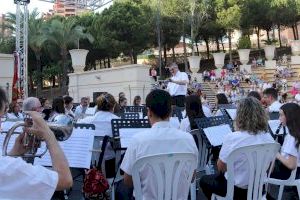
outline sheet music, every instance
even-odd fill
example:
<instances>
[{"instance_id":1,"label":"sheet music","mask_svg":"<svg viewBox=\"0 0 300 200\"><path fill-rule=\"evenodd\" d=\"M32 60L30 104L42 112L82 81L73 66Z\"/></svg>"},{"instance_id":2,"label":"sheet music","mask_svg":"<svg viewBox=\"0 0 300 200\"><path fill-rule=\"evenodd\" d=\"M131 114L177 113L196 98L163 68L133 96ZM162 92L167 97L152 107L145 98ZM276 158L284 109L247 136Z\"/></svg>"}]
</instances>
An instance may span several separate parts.
<instances>
[{"instance_id":1,"label":"sheet music","mask_svg":"<svg viewBox=\"0 0 300 200\"><path fill-rule=\"evenodd\" d=\"M15 142L15 140L19 134L13 134L10 139L9 142L7 152L9 152L12 148ZM2 155L2 149L4 140L6 136L6 133L2 133L1 135L0 133L0 155Z\"/></svg>"},{"instance_id":2,"label":"sheet music","mask_svg":"<svg viewBox=\"0 0 300 200\"><path fill-rule=\"evenodd\" d=\"M276 130L277 130L280 124L280 120L270 120L269 119L268 124L273 134L276 134ZM284 129L282 126L279 131L278 135L282 135L284 133ZM285 129L286 129L286 133L289 133L287 126Z\"/></svg>"},{"instance_id":3,"label":"sheet music","mask_svg":"<svg viewBox=\"0 0 300 200\"><path fill-rule=\"evenodd\" d=\"M224 124L226 125L215 126L203 129L204 133L212 146L221 146L225 137L227 134L232 132L230 126L228 124Z\"/></svg>"},{"instance_id":4,"label":"sheet music","mask_svg":"<svg viewBox=\"0 0 300 200\"><path fill-rule=\"evenodd\" d=\"M122 128L118 130L120 131L119 132L121 145L122 148L127 148L130 144L132 139L135 135L150 129L151 128Z\"/></svg>"},{"instance_id":5,"label":"sheet music","mask_svg":"<svg viewBox=\"0 0 300 200\"><path fill-rule=\"evenodd\" d=\"M6 122L2 122L1 125L1 132L8 132L8 130L12 128L16 123L22 122L24 121L17 121L19 122L13 121L4 121ZM19 133L23 132L23 127L19 127L14 131Z\"/></svg>"},{"instance_id":6,"label":"sheet music","mask_svg":"<svg viewBox=\"0 0 300 200\"><path fill-rule=\"evenodd\" d=\"M226 111L229 115L232 120L235 120L236 116L236 113L237 109L226 109Z\"/></svg>"},{"instance_id":7,"label":"sheet music","mask_svg":"<svg viewBox=\"0 0 300 200\"><path fill-rule=\"evenodd\" d=\"M70 167L77 168L90 168L92 152L94 139L94 130L86 129L82 129L76 128L78 129L73 129L73 131L69 139L65 141L59 142L60 145L68 161ZM35 162L34 163L35 165L52 166L51 158L48 150L47 153L41 158L35 158ZM41 148L38 151L38 153L42 153L45 149L46 147L44 141Z\"/></svg>"}]
</instances>

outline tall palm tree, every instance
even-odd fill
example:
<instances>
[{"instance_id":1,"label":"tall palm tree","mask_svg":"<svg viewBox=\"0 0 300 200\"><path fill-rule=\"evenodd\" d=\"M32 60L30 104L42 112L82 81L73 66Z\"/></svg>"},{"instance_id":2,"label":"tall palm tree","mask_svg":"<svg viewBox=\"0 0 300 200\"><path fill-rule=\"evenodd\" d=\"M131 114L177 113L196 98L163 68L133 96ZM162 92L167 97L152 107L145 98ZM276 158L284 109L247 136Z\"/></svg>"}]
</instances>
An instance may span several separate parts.
<instances>
[{"instance_id":1,"label":"tall palm tree","mask_svg":"<svg viewBox=\"0 0 300 200\"><path fill-rule=\"evenodd\" d=\"M37 95L39 96L41 93L43 84L42 83L43 80L42 73L41 59L42 49L44 44L47 39L47 37L45 33L45 25L44 21L40 18L37 19L38 14L39 14L36 9L30 14L29 18L28 29L28 42L29 46L34 53L35 55L36 60L37 88Z\"/></svg>"},{"instance_id":2,"label":"tall palm tree","mask_svg":"<svg viewBox=\"0 0 300 200\"><path fill-rule=\"evenodd\" d=\"M61 81L62 94L66 94L67 90L67 81L68 65L67 60L68 52L68 48L71 48L77 45L79 40L82 39L88 39L91 43L94 40L91 34L87 33L84 32L84 27L76 25L77 21L75 18L69 18L61 20L57 19L52 19L54 20L50 21L50 25L48 31L48 38L49 42L53 43L59 47L60 49L60 53L62 60L62 66L63 70Z\"/></svg>"}]
</instances>

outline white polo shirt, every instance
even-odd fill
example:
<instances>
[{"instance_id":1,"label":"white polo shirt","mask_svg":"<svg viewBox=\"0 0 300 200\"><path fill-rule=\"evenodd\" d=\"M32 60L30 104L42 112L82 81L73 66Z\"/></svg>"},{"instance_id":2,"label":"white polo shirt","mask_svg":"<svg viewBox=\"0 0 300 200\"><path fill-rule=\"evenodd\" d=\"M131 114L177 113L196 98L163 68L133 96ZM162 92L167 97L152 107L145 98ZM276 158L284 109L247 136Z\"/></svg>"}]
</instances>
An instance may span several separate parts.
<instances>
[{"instance_id":1,"label":"white polo shirt","mask_svg":"<svg viewBox=\"0 0 300 200\"><path fill-rule=\"evenodd\" d=\"M292 135L288 134L287 134L284 139L284 142L281 148L281 155L288 159L289 155L293 156L297 158L297 166L300 167L300 162L299 157L300 159L300 154L299 149L296 148L296 141L294 137Z\"/></svg>"},{"instance_id":2,"label":"white polo shirt","mask_svg":"<svg viewBox=\"0 0 300 200\"><path fill-rule=\"evenodd\" d=\"M171 82L169 82L167 88L171 96L186 95L187 93L187 85L189 84L181 85ZM188 76L187 73L178 71L175 75L171 77L172 80L177 81L185 81L189 82Z\"/></svg>"},{"instance_id":3,"label":"white polo shirt","mask_svg":"<svg viewBox=\"0 0 300 200\"><path fill-rule=\"evenodd\" d=\"M50 200L57 186L58 182L58 176L57 172L47 169L41 166L28 164L20 158L4 157L0 156L0 199L2 200L6 199L13 200Z\"/></svg>"},{"instance_id":4,"label":"white polo shirt","mask_svg":"<svg viewBox=\"0 0 300 200\"><path fill-rule=\"evenodd\" d=\"M227 163L228 156L229 156L232 151L238 148L247 146L267 143L271 143L275 142L271 135L268 133L262 132L255 135L251 134L248 133L250 132L242 131L237 131L235 132L229 133L224 140L221 149L219 156L220 160L221 160L225 163ZM235 177L235 185L239 187L240 188L246 189L248 185L249 176L249 165L247 159L244 155L240 155L236 160L234 164ZM225 176L226 178L226 173Z\"/></svg>"},{"instance_id":5,"label":"white polo shirt","mask_svg":"<svg viewBox=\"0 0 300 200\"><path fill-rule=\"evenodd\" d=\"M279 101L276 101L272 103L268 108L268 112L279 112L280 108L282 105Z\"/></svg>"},{"instance_id":6,"label":"white polo shirt","mask_svg":"<svg viewBox=\"0 0 300 200\"><path fill-rule=\"evenodd\" d=\"M153 125L151 129L148 130L134 136L131 143L126 152L123 160L121 165L121 169L129 175L132 175L132 171L133 165L139 158L152 155L166 153L182 152L183 153L191 153L195 154L198 159L198 151L192 135L171 127L168 121L164 121L162 122L158 122ZM141 179L143 198L145 200L157 200L157 186L156 179L152 176L153 172L151 168L145 167L141 169ZM186 177L181 177L179 185L178 192L176 200L184 200L187 198L182 194L187 194L189 190L190 183L188 183ZM181 175L184 176L185 172Z\"/></svg>"}]
</instances>

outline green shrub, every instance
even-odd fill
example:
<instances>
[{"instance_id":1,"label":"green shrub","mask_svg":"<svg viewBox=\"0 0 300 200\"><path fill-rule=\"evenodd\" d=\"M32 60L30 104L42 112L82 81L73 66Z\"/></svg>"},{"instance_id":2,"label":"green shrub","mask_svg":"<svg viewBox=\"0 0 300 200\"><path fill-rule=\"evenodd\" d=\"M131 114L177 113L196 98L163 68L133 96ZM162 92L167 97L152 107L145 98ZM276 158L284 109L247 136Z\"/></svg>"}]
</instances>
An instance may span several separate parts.
<instances>
[{"instance_id":1,"label":"green shrub","mask_svg":"<svg viewBox=\"0 0 300 200\"><path fill-rule=\"evenodd\" d=\"M247 36L242 36L239 38L238 45L238 49L251 49L251 41L249 37Z\"/></svg>"}]
</instances>

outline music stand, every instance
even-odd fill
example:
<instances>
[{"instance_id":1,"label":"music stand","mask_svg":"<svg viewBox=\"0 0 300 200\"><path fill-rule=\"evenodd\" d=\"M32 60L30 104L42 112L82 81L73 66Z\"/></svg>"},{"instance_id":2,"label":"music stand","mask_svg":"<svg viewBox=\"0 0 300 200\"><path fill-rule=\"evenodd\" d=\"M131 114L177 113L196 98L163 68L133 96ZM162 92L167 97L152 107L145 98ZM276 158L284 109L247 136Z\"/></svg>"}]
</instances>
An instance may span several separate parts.
<instances>
[{"instance_id":1,"label":"music stand","mask_svg":"<svg viewBox=\"0 0 300 200\"><path fill-rule=\"evenodd\" d=\"M89 124L79 123L75 123L74 126L74 128L86 129L90 129L95 130L95 125L93 124Z\"/></svg>"},{"instance_id":2,"label":"music stand","mask_svg":"<svg viewBox=\"0 0 300 200\"><path fill-rule=\"evenodd\" d=\"M139 112L143 113L143 119L146 115L147 117L147 110L145 106L127 106L123 108L125 109L124 110L125 112L134 113L132 112L141 113Z\"/></svg>"},{"instance_id":3,"label":"music stand","mask_svg":"<svg viewBox=\"0 0 300 200\"><path fill-rule=\"evenodd\" d=\"M120 113L120 114L121 119L139 119L140 116L139 113L135 112L130 113L130 112L126 113Z\"/></svg>"}]
</instances>

